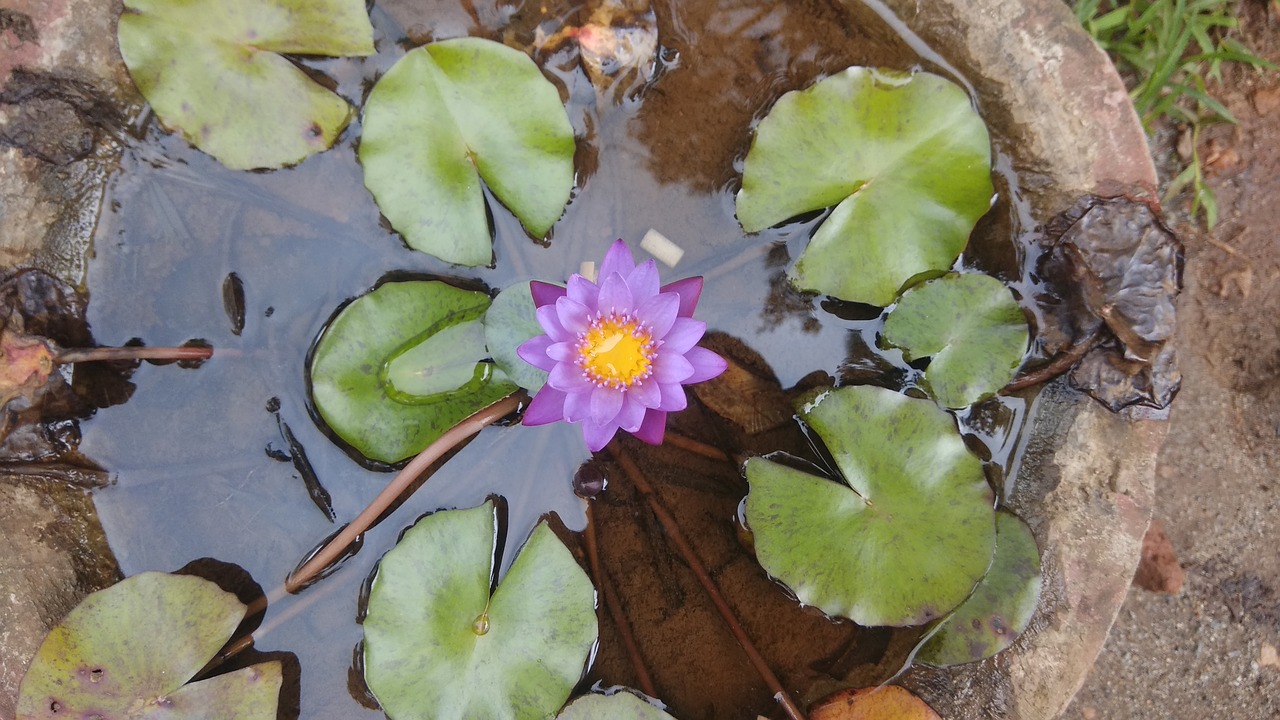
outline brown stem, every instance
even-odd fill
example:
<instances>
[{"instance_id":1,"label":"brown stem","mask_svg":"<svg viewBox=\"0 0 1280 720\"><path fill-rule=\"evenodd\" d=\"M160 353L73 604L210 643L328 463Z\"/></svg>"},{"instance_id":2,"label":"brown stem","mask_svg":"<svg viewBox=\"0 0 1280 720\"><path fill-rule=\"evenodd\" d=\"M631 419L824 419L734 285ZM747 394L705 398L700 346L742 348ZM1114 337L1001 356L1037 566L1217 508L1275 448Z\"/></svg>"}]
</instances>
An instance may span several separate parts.
<instances>
[{"instance_id":1,"label":"brown stem","mask_svg":"<svg viewBox=\"0 0 1280 720\"><path fill-rule=\"evenodd\" d=\"M677 522L661 502L639 467L630 456L614 444L611 448L611 453L636 487L643 495L678 552L689 566L712 601L716 609L746 654L750 661L791 720L805 720L803 714L757 650L699 558L695 555Z\"/></svg>"},{"instance_id":2,"label":"brown stem","mask_svg":"<svg viewBox=\"0 0 1280 720\"><path fill-rule=\"evenodd\" d=\"M191 682L203 679L211 674L215 669L234 656L251 647L256 640L289 618L297 614L298 610L287 608L282 617L264 625L253 632L239 637L231 642L216 655L199 671L193 676ZM265 611L271 604L283 598L286 593L282 585L268 594L255 599L247 606L244 617L248 618ZM306 604L301 602L296 604L305 608Z\"/></svg>"},{"instance_id":3,"label":"brown stem","mask_svg":"<svg viewBox=\"0 0 1280 720\"><path fill-rule=\"evenodd\" d=\"M1016 378L1003 388L1001 392L1006 393L1020 390L1044 383L1070 370L1099 340L1101 336L1101 325L1090 333L1079 339L1069 347L1054 357L1049 363Z\"/></svg>"},{"instance_id":4,"label":"brown stem","mask_svg":"<svg viewBox=\"0 0 1280 720\"><path fill-rule=\"evenodd\" d=\"M640 690L651 697L659 697L654 684L646 668L631 627L613 589L610 581L604 571L600 560L593 514L593 502L587 502L587 526L585 534L586 549L593 576L599 586L603 603L619 633L622 643L636 674L636 680Z\"/></svg>"},{"instance_id":5,"label":"brown stem","mask_svg":"<svg viewBox=\"0 0 1280 720\"><path fill-rule=\"evenodd\" d=\"M184 347L127 347L109 347L64 349L58 352L54 359L57 364L100 361L171 360L176 361L209 359L213 354L213 348L196 346Z\"/></svg>"},{"instance_id":6,"label":"brown stem","mask_svg":"<svg viewBox=\"0 0 1280 720\"><path fill-rule=\"evenodd\" d=\"M663 441L675 447L721 462L730 462L731 458L721 450L713 446L667 430Z\"/></svg>"},{"instance_id":7,"label":"brown stem","mask_svg":"<svg viewBox=\"0 0 1280 720\"><path fill-rule=\"evenodd\" d=\"M411 460L370 504L337 535L302 566L286 577L285 586L289 592L296 592L341 556L349 545L372 526L375 522L426 469L447 452L482 429L515 411L526 398L522 391L507 396L458 423Z\"/></svg>"}]
</instances>

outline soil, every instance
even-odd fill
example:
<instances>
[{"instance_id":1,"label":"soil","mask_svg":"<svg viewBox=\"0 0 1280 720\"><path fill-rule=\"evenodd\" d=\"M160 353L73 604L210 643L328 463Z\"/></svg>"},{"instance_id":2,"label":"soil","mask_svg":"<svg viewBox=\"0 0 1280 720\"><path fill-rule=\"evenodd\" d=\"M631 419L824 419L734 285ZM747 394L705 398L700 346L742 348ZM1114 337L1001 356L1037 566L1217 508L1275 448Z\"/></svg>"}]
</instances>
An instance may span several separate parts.
<instances>
[{"instance_id":1,"label":"soil","mask_svg":"<svg viewBox=\"0 0 1280 720\"><path fill-rule=\"evenodd\" d=\"M1166 211L1186 245L1185 287L1179 306L1178 348L1184 381L1172 408L1170 434L1159 459L1156 519L1160 521L1186 576L1180 591L1172 594L1133 588L1089 679L1064 717L1070 720L1201 718L1214 715L1261 720L1280 716L1280 559L1273 545L1280 537L1280 317L1280 171L1280 73L1231 68L1211 91L1228 106L1240 124L1215 126L1205 133L1199 149L1222 213L1217 226L1206 232L1188 218L1187 197L1166 203ZM1280 2L1240 2L1240 39L1255 52L1280 64ZM1166 181L1176 173L1179 128L1165 127L1158 132L1152 146Z\"/></svg>"}]
</instances>

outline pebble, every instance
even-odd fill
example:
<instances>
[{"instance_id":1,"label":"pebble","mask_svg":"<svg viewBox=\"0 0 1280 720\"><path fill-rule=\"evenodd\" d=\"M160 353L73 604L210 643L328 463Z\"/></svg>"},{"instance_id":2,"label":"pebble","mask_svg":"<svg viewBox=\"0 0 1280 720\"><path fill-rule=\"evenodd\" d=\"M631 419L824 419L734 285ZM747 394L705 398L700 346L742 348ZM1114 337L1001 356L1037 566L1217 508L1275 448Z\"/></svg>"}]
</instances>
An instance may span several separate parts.
<instances>
[{"instance_id":1,"label":"pebble","mask_svg":"<svg viewBox=\"0 0 1280 720\"><path fill-rule=\"evenodd\" d=\"M1278 655L1276 647L1268 643L1264 643L1260 649L1258 663L1259 667L1272 667L1280 669L1280 655Z\"/></svg>"}]
</instances>

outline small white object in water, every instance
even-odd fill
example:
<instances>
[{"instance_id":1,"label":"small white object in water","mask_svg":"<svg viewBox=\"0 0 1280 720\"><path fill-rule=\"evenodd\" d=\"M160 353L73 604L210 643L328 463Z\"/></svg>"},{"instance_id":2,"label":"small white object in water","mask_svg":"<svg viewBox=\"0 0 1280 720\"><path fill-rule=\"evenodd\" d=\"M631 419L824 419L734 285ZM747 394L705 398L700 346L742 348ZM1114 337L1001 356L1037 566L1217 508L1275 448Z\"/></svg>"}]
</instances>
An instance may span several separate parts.
<instances>
[{"instance_id":1,"label":"small white object in water","mask_svg":"<svg viewBox=\"0 0 1280 720\"><path fill-rule=\"evenodd\" d=\"M654 229L650 228L641 240L640 247L669 267L674 268L681 259L684 253L683 249L661 233Z\"/></svg>"},{"instance_id":2,"label":"small white object in water","mask_svg":"<svg viewBox=\"0 0 1280 720\"><path fill-rule=\"evenodd\" d=\"M595 282L597 274L595 262L593 261L583 261L580 266L579 275L592 282Z\"/></svg>"}]
</instances>

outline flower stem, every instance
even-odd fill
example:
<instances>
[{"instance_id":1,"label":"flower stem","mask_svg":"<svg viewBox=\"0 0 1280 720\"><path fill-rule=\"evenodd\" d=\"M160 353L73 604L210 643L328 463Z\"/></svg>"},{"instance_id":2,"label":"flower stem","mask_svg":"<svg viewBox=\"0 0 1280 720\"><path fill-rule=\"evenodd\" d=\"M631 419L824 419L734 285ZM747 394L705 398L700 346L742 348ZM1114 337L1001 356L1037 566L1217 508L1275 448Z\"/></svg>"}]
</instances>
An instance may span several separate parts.
<instances>
[{"instance_id":1,"label":"flower stem","mask_svg":"<svg viewBox=\"0 0 1280 720\"><path fill-rule=\"evenodd\" d=\"M1070 370L1101 339L1101 332L1099 328L1081 338L1053 358L1049 363L1015 378L999 392L1007 393L1025 389L1048 381Z\"/></svg>"},{"instance_id":2,"label":"flower stem","mask_svg":"<svg viewBox=\"0 0 1280 720\"><path fill-rule=\"evenodd\" d=\"M725 452L713 446L667 430L665 434L664 441L675 447L691 452L716 461L731 462L732 460Z\"/></svg>"},{"instance_id":3,"label":"flower stem","mask_svg":"<svg viewBox=\"0 0 1280 720\"><path fill-rule=\"evenodd\" d=\"M593 574L600 589L602 600L610 615L633 667L640 690L651 697L659 696L642 658L632 630L610 581L602 567L600 559L596 531L592 509L593 502L589 500L587 508L587 525L585 535L586 550Z\"/></svg>"},{"instance_id":4,"label":"flower stem","mask_svg":"<svg viewBox=\"0 0 1280 720\"><path fill-rule=\"evenodd\" d=\"M526 398L522 391L507 396L470 416L457 424L417 455L402 469L373 501L335 537L305 563L286 578L285 587L290 592L296 592L304 587L345 552L346 548L374 524L382 515L424 471L447 452L482 429L515 411Z\"/></svg>"},{"instance_id":5,"label":"flower stem","mask_svg":"<svg viewBox=\"0 0 1280 720\"><path fill-rule=\"evenodd\" d=\"M694 553L675 519L661 502L639 467L629 455L614 444L611 448L611 453L635 486L643 495L677 551L689 566L724 621L765 683L770 689L790 720L806 720L803 714L757 650L701 561Z\"/></svg>"},{"instance_id":6,"label":"flower stem","mask_svg":"<svg viewBox=\"0 0 1280 720\"><path fill-rule=\"evenodd\" d=\"M166 360L178 361L189 360L204 360L213 356L213 348L198 346L174 347L162 347L127 346L121 347L76 348L64 349L58 352L54 359L57 364L102 361Z\"/></svg>"}]
</instances>

